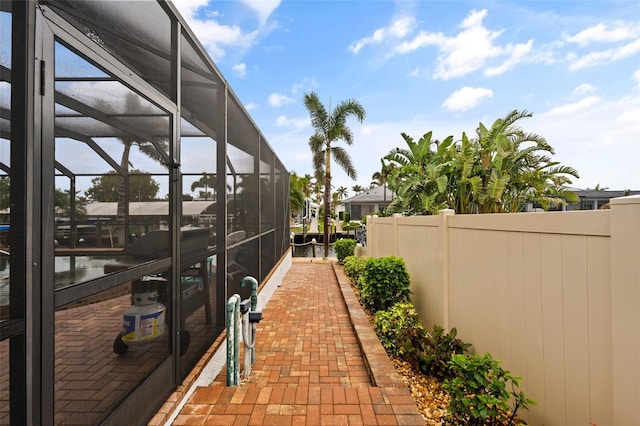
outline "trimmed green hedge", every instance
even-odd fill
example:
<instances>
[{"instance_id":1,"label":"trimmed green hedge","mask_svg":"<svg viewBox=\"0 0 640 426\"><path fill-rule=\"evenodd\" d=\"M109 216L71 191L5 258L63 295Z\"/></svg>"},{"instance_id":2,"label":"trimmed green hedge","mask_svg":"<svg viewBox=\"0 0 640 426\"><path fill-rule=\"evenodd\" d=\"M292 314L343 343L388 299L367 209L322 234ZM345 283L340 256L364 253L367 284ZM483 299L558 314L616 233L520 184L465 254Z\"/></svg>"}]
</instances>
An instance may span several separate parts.
<instances>
[{"instance_id":1,"label":"trimmed green hedge","mask_svg":"<svg viewBox=\"0 0 640 426\"><path fill-rule=\"evenodd\" d=\"M390 256L391 257L373 258L368 258L363 272L361 276L362 281L361 295L362 303L373 312L387 309L399 302L410 302L410 278L404 260L398 257Z\"/></svg>"}]
</instances>

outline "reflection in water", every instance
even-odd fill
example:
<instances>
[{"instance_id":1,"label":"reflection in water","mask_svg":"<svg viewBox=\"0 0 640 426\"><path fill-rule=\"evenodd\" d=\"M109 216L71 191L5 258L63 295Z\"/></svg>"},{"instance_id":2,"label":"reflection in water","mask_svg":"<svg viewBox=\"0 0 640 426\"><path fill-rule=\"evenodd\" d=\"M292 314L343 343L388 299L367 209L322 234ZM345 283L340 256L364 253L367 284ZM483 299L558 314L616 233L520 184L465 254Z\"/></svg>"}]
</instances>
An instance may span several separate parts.
<instances>
[{"instance_id":1,"label":"reflection in water","mask_svg":"<svg viewBox=\"0 0 640 426\"><path fill-rule=\"evenodd\" d=\"M104 266L107 264L112 264L118 261L113 257L99 257L79 256L71 257L68 256L64 257L55 257L55 285L56 287L96 278L105 275ZM0 305L4 304L8 304L8 290L10 271L10 265L7 257L0 257ZM6 292L7 302L5 303L3 298Z\"/></svg>"},{"instance_id":2,"label":"reflection in water","mask_svg":"<svg viewBox=\"0 0 640 426\"><path fill-rule=\"evenodd\" d=\"M10 302L10 284L9 261L8 253L4 250L0 250L0 320L8 319L8 306Z\"/></svg>"},{"instance_id":3,"label":"reflection in water","mask_svg":"<svg viewBox=\"0 0 640 426\"><path fill-rule=\"evenodd\" d=\"M314 255L314 244L307 244L305 245L297 245L293 247L292 256L294 257L318 257L322 258L324 254L324 248L323 244L315 244L315 256ZM329 247L328 257L335 257L335 253L334 249L333 244L330 244Z\"/></svg>"},{"instance_id":4,"label":"reflection in water","mask_svg":"<svg viewBox=\"0 0 640 426\"><path fill-rule=\"evenodd\" d=\"M68 257L55 257L55 287L93 279L104 275L104 265L115 263L116 259L112 257L100 257L78 256Z\"/></svg>"},{"instance_id":5,"label":"reflection in water","mask_svg":"<svg viewBox=\"0 0 640 426\"><path fill-rule=\"evenodd\" d=\"M0 309L2 309L2 313L0 313L0 320L4 320L6 315L8 315L8 311L4 313L4 309L2 307L8 306L10 302L9 299L10 294L9 291L9 285L10 283L9 276L4 274L0 274Z\"/></svg>"}]
</instances>

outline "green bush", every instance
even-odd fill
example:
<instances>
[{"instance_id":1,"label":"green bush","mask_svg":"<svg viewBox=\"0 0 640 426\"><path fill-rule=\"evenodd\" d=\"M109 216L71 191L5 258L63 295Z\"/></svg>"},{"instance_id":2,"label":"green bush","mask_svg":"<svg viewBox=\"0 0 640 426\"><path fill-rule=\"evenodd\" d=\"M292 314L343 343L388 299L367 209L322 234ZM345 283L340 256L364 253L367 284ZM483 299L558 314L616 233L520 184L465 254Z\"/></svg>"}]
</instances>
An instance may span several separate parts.
<instances>
[{"instance_id":1,"label":"green bush","mask_svg":"<svg viewBox=\"0 0 640 426\"><path fill-rule=\"evenodd\" d=\"M492 425L515 424L517 409L528 409L529 404L535 404L535 402L527 398L524 393L515 391L519 385L520 377L511 376L509 371L502 369L499 365L500 361L494 360L489 353L482 355L456 354L451 357L450 367L455 376L454 378L445 380L443 387L449 394L451 398L447 421L453 424L486 425ZM514 407L509 406L509 399L513 398ZM510 385L511 391L507 390L507 385Z\"/></svg>"},{"instance_id":2,"label":"green bush","mask_svg":"<svg viewBox=\"0 0 640 426\"><path fill-rule=\"evenodd\" d=\"M420 358L421 350L425 337L426 331L422 325L417 312L412 304L407 302L401 302L393 305L390 309L376 312L374 320L374 329L378 336L380 341L389 354L397 356L407 361L416 366Z\"/></svg>"},{"instance_id":3,"label":"green bush","mask_svg":"<svg viewBox=\"0 0 640 426\"><path fill-rule=\"evenodd\" d=\"M360 276L364 270L367 260L366 258L361 258L353 256L347 256L344 260L343 264L343 268L346 275L358 286L358 280Z\"/></svg>"},{"instance_id":4,"label":"green bush","mask_svg":"<svg viewBox=\"0 0 640 426\"><path fill-rule=\"evenodd\" d=\"M362 225L360 222L352 221L349 222L343 222L342 226L342 230L347 232L354 229L359 229L363 226Z\"/></svg>"},{"instance_id":5,"label":"green bush","mask_svg":"<svg viewBox=\"0 0 640 426\"><path fill-rule=\"evenodd\" d=\"M347 256L354 256L355 244L356 246L356 241L352 239L340 239L334 242L334 250L336 254L338 260L341 264Z\"/></svg>"},{"instance_id":6,"label":"green bush","mask_svg":"<svg viewBox=\"0 0 640 426\"><path fill-rule=\"evenodd\" d=\"M361 300L364 305L373 312L387 309L399 302L410 302L410 278L404 260L401 258L393 256L378 258L368 258L363 272L361 276L363 281L361 284Z\"/></svg>"},{"instance_id":7,"label":"green bush","mask_svg":"<svg viewBox=\"0 0 640 426\"><path fill-rule=\"evenodd\" d=\"M420 361L420 369L424 372L440 380L451 378L452 375L449 363L453 354L463 354L471 344L462 342L457 336L457 331L455 327L451 329L447 334L444 329L438 325L434 325L432 332L426 334L424 345L424 349Z\"/></svg>"}]
</instances>

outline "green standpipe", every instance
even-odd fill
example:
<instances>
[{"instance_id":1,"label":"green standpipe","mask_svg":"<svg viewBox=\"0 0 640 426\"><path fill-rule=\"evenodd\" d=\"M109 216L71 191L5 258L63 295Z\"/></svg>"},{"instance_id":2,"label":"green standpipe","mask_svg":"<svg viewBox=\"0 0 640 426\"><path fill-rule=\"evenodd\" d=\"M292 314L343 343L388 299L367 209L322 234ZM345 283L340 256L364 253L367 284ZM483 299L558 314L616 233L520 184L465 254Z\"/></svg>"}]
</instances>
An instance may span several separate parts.
<instances>
[{"instance_id":1,"label":"green standpipe","mask_svg":"<svg viewBox=\"0 0 640 426\"><path fill-rule=\"evenodd\" d=\"M230 297L227 303L227 313L226 317L227 333L227 386L238 386L240 375L239 361L240 347L240 305L241 299L238 294L235 294Z\"/></svg>"},{"instance_id":2,"label":"green standpipe","mask_svg":"<svg viewBox=\"0 0 640 426\"><path fill-rule=\"evenodd\" d=\"M244 287L246 283L251 283L251 311L256 311L257 307L258 297L258 281L254 277L250 276L245 276L241 281L241 287ZM251 347L251 364L255 364L255 347ZM252 326L252 334L255 342L256 325L255 322Z\"/></svg>"}]
</instances>

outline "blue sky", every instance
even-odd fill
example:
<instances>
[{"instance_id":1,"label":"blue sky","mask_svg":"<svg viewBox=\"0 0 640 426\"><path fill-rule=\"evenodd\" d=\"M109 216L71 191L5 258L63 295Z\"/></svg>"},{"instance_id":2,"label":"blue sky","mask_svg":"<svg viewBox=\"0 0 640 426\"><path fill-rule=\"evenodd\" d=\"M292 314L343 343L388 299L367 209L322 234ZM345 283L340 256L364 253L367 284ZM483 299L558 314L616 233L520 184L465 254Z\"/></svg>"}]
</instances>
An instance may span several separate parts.
<instances>
[{"instance_id":1,"label":"blue sky","mask_svg":"<svg viewBox=\"0 0 640 426\"><path fill-rule=\"evenodd\" d=\"M416 138L430 130L437 139L474 133L479 121L487 125L515 109L530 111L534 116L519 123L527 131L542 135L556 149L555 159L578 170L580 177L572 185L578 188L602 186L614 189L640 189L640 4L639 0L479 1L242 0L238 1L178 0L174 2L289 171L302 175L312 171L308 140L313 132L303 101L304 92L315 91L327 108L349 98L360 102L368 114L362 125L352 118L349 124L354 133L354 144L348 148L359 176L354 182L335 166L333 186L369 185L373 173L380 170L380 159L395 147L406 146L399 133L404 132Z\"/></svg>"}]
</instances>

